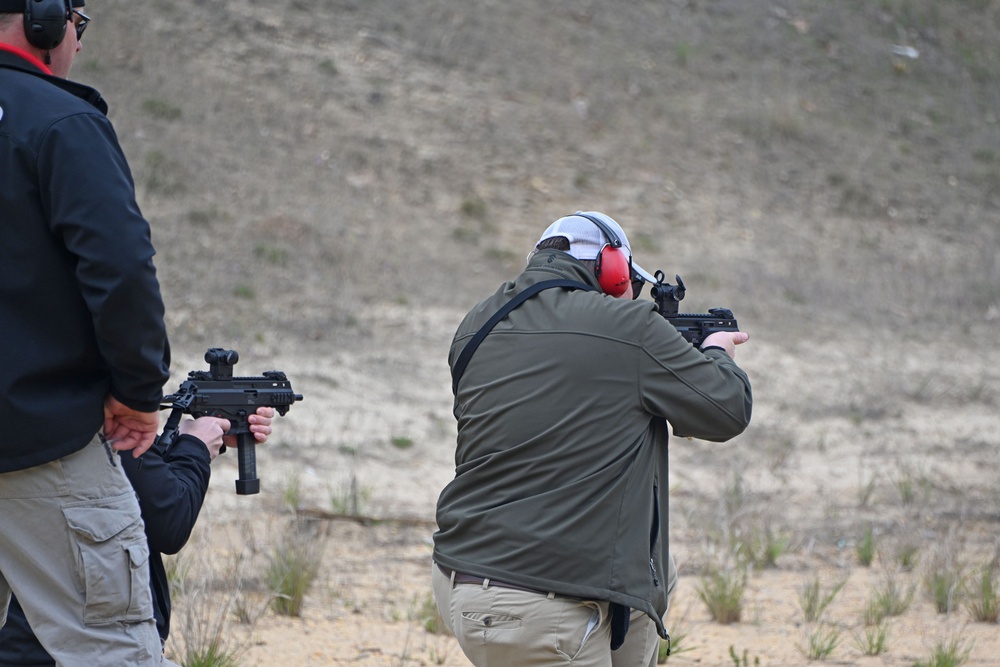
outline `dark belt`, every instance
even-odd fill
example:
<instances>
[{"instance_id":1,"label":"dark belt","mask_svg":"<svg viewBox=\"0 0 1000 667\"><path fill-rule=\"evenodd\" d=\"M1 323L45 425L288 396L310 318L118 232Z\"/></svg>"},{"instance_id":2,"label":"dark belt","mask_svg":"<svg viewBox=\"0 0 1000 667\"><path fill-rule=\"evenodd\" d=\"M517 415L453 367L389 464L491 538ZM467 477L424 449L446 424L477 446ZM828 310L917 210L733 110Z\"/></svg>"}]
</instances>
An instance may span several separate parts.
<instances>
[{"instance_id":1,"label":"dark belt","mask_svg":"<svg viewBox=\"0 0 1000 667\"><path fill-rule=\"evenodd\" d=\"M438 567L442 573L456 584L476 584L482 586L485 582L488 587L496 587L516 590L548 596L549 593L490 578L485 578L454 571L438 563Z\"/></svg>"}]
</instances>

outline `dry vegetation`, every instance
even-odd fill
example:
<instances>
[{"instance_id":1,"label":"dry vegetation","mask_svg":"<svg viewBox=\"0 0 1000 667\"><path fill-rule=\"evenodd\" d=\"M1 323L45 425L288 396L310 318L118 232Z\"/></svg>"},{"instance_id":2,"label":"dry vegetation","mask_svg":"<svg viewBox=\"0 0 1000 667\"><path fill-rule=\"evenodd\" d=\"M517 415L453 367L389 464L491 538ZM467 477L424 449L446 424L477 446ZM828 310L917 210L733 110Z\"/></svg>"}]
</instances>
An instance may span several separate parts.
<instances>
[{"instance_id":1,"label":"dry vegetation","mask_svg":"<svg viewBox=\"0 0 1000 667\"><path fill-rule=\"evenodd\" d=\"M437 492L451 477L453 427L445 356L450 335L467 307L517 270L539 229L576 208L602 209L624 223L643 266L684 276L690 310L730 305L753 338L738 356L755 383L755 423L728 445L676 440L671 448L673 540L683 579L669 622L681 650L669 662L714 665L798 665L812 659L859 665L990 665L1000 653L996 620L1000 374L995 363L1000 299L1000 3L995 0L688 0L556 1L218 0L138 2L98 0L74 76L102 89L135 173L141 204L153 227L179 379L211 345L237 348L245 375L280 367L303 395L259 459L264 490L258 498L233 495L234 462L220 459L197 540L185 550L171 650L176 657L221 635L244 665L466 665L451 638L427 631L429 541ZM291 617L267 577L276 552L319 559L318 573ZM378 523L296 516L292 509L403 520Z\"/></svg>"}]
</instances>

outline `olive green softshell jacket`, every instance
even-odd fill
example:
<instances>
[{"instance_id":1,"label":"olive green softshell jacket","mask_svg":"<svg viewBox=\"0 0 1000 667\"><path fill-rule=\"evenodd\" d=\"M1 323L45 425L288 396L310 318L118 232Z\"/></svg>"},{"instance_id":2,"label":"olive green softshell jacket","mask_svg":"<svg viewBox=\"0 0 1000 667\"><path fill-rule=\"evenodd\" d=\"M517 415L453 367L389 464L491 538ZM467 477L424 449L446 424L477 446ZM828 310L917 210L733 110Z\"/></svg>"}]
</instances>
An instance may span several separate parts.
<instances>
[{"instance_id":1,"label":"olive green softshell jacket","mask_svg":"<svg viewBox=\"0 0 1000 667\"><path fill-rule=\"evenodd\" d=\"M667 421L678 435L722 442L743 432L751 418L752 395L747 376L723 350L697 351L658 313L651 301L615 299L598 292L553 288L533 296L498 323L474 353L457 388L454 406L458 429L455 479L439 494L434 560L451 569L567 596L615 602L647 612L665 637L662 618L667 609ZM560 277L598 286L588 268L564 252L544 251L535 254L524 272L474 308L459 326L448 358L452 368L469 338L504 304L531 284Z\"/></svg>"}]
</instances>

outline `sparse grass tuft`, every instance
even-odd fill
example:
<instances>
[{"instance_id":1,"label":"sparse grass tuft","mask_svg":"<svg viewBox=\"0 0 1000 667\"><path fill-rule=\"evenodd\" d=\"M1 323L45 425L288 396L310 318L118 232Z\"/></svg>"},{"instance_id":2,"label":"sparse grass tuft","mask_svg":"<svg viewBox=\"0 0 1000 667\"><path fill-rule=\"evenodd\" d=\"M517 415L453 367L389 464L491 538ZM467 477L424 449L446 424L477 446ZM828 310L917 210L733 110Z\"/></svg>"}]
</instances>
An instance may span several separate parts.
<instances>
[{"instance_id":1,"label":"sparse grass tuft","mask_svg":"<svg viewBox=\"0 0 1000 667\"><path fill-rule=\"evenodd\" d=\"M915 497L914 484L912 478L907 476L897 480L896 485L902 504L907 506L912 504Z\"/></svg>"},{"instance_id":2,"label":"sparse grass tuft","mask_svg":"<svg viewBox=\"0 0 1000 667\"><path fill-rule=\"evenodd\" d=\"M463 200L460 206L460 211L465 216L477 220L485 220L487 216L487 204L485 200L478 196L472 196Z\"/></svg>"},{"instance_id":3,"label":"sparse grass tuft","mask_svg":"<svg viewBox=\"0 0 1000 667\"><path fill-rule=\"evenodd\" d=\"M884 619L873 625L866 625L861 631L855 635L855 644L862 653L867 656L877 656L882 654L887 648L890 626Z\"/></svg>"},{"instance_id":4,"label":"sparse grass tuft","mask_svg":"<svg viewBox=\"0 0 1000 667\"><path fill-rule=\"evenodd\" d=\"M868 507L878 484L878 480L876 476L873 476L866 481L859 479L858 502L860 507Z\"/></svg>"},{"instance_id":5,"label":"sparse grass tuft","mask_svg":"<svg viewBox=\"0 0 1000 667\"><path fill-rule=\"evenodd\" d=\"M422 601L417 611L413 620L420 622L425 631L431 634L450 634L439 612L432 592L427 592Z\"/></svg>"},{"instance_id":6,"label":"sparse grass tuft","mask_svg":"<svg viewBox=\"0 0 1000 667\"><path fill-rule=\"evenodd\" d=\"M737 538L733 549L738 559L758 569L776 567L777 558L787 552L792 539L787 535L776 531L767 525L763 527L751 526L743 531L742 539Z\"/></svg>"},{"instance_id":7,"label":"sparse grass tuft","mask_svg":"<svg viewBox=\"0 0 1000 667\"><path fill-rule=\"evenodd\" d=\"M943 614L949 614L958 607L960 597L964 587L965 575L957 554L958 547L957 543L958 537L957 532L953 526L949 535L937 543L933 556L922 579L928 596L933 603L937 612Z\"/></svg>"},{"instance_id":8,"label":"sparse grass tuft","mask_svg":"<svg viewBox=\"0 0 1000 667\"><path fill-rule=\"evenodd\" d=\"M749 654L748 649L744 649L742 655L737 654L736 649L731 644L729 647L729 655L735 667L750 667ZM752 664L757 667L761 664L759 656L755 656Z\"/></svg>"},{"instance_id":9,"label":"sparse grass tuft","mask_svg":"<svg viewBox=\"0 0 1000 667\"><path fill-rule=\"evenodd\" d=\"M977 622L996 623L1000 617L1000 595L995 568L988 565L981 569L973 591L967 604L967 608L972 618Z\"/></svg>"},{"instance_id":10,"label":"sparse grass tuft","mask_svg":"<svg viewBox=\"0 0 1000 667\"><path fill-rule=\"evenodd\" d=\"M904 542L899 548L896 553L896 560L902 570L906 572L912 571L916 566L919 560L920 548L915 542Z\"/></svg>"},{"instance_id":11,"label":"sparse grass tuft","mask_svg":"<svg viewBox=\"0 0 1000 667\"><path fill-rule=\"evenodd\" d=\"M284 532L280 539L273 547L268 559L267 582L274 595L270 605L276 613L286 616L300 616L305 597L311 588L319 572L325 542L297 522L293 522L290 529Z\"/></svg>"},{"instance_id":12,"label":"sparse grass tuft","mask_svg":"<svg viewBox=\"0 0 1000 667\"><path fill-rule=\"evenodd\" d=\"M255 291L252 286L244 285L238 285L233 290L233 296L245 300L253 300L255 297Z\"/></svg>"},{"instance_id":13,"label":"sparse grass tuft","mask_svg":"<svg viewBox=\"0 0 1000 667\"><path fill-rule=\"evenodd\" d=\"M338 75L339 71L334 61L329 58L325 58L318 63L317 66L318 70L322 73L329 76L333 76Z\"/></svg>"},{"instance_id":14,"label":"sparse grass tuft","mask_svg":"<svg viewBox=\"0 0 1000 667\"><path fill-rule=\"evenodd\" d=\"M352 473L346 486L342 485L338 491L330 490L330 502L331 510L337 513L356 516L362 514L365 506L371 497L371 489L360 485L356 474Z\"/></svg>"},{"instance_id":15,"label":"sparse grass tuft","mask_svg":"<svg viewBox=\"0 0 1000 667\"><path fill-rule=\"evenodd\" d=\"M877 550L873 526L869 525L865 529L861 537L856 546L856 550L860 564L865 567L870 567L875 557Z\"/></svg>"},{"instance_id":16,"label":"sparse grass tuft","mask_svg":"<svg viewBox=\"0 0 1000 667\"><path fill-rule=\"evenodd\" d=\"M195 655L187 656L184 662L184 667L239 667L240 663L239 657L230 653L222 646L218 644L211 644L204 649L204 652Z\"/></svg>"},{"instance_id":17,"label":"sparse grass tuft","mask_svg":"<svg viewBox=\"0 0 1000 667\"><path fill-rule=\"evenodd\" d=\"M187 582L191 575L192 567L192 559L187 556L182 552L175 555L165 555L163 559L170 595L172 599L177 599L182 596L187 586Z\"/></svg>"},{"instance_id":18,"label":"sparse grass tuft","mask_svg":"<svg viewBox=\"0 0 1000 667\"><path fill-rule=\"evenodd\" d=\"M682 41L677 44L675 51L676 53L676 61L678 66L682 68L686 68L690 59L691 47L690 42Z\"/></svg>"},{"instance_id":19,"label":"sparse grass tuft","mask_svg":"<svg viewBox=\"0 0 1000 667\"><path fill-rule=\"evenodd\" d=\"M874 590L864 611L864 622L866 626L872 626L880 624L885 618L903 615L911 605L915 592L915 584L905 588L895 573L889 573L885 577L881 585Z\"/></svg>"},{"instance_id":20,"label":"sparse grass tuft","mask_svg":"<svg viewBox=\"0 0 1000 667\"><path fill-rule=\"evenodd\" d=\"M920 480L914 479L913 475L908 471L904 471L904 473L894 482L901 501L902 505L909 506L913 504L916 500L918 487L923 487L925 491L929 490L926 484L926 480L922 478Z\"/></svg>"},{"instance_id":21,"label":"sparse grass tuft","mask_svg":"<svg viewBox=\"0 0 1000 667\"><path fill-rule=\"evenodd\" d=\"M283 493L283 501L290 509L295 510L302 506L302 493L301 480L298 475L292 474L286 477Z\"/></svg>"},{"instance_id":22,"label":"sparse grass tuft","mask_svg":"<svg viewBox=\"0 0 1000 667\"><path fill-rule=\"evenodd\" d=\"M926 661L920 661L915 663L914 667L958 667L966 662L971 652L972 647L971 643L967 643L958 639L938 642L932 649L930 658Z\"/></svg>"},{"instance_id":23,"label":"sparse grass tuft","mask_svg":"<svg viewBox=\"0 0 1000 667\"><path fill-rule=\"evenodd\" d=\"M836 627L820 624L811 629L807 637L808 643L806 647L799 646L799 651L810 660L823 660L829 657L840 642L840 632Z\"/></svg>"},{"instance_id":24,"label":"sparse grass tuft","mask_svg":"<svg viewBox=\"0 0 1000 667\"><path fill-rule=\"evenodd\" d=\"M404 436L393 436L390 441L392 445L398 449L405 450L411 448L415 442L411 438Z\"/></svg>"},{"instance_id":25,"label":"sparse grass tuft","mask_svg":"<svg viewBox=\"0 0 1000 667\"><path fill-rule=\"evenodd\" d=\"M743 607L743 598L747 583L748 574L745 568L737 570L716 570L703 577L697 588L699 597L705 604L712 619L721 624L732 624L740 621Z\"/></svg>"},{"instance_id":26,"label":"sparse grass tuft","mask_svg":"<svg viewBox=\"0 0 1000 667\"><path fill-rule=\"evenodd\" d=\"M186 562L174 572L185 572L184 576L172 583L171 591L183 604L175 604L170 638L167 644L167 655L187 667L238 667L249 644L254 627L266 608L264 603L255 611L249 609L244 588L245 582L254 578L249 571L251 547L248 543L243 544L240 551L230 554L226 571L220 573L216 571L218 561L216 552L208 548L207 533L200 529L195 536L202 543L198 546L190 545L178 558ZM237 608L245 608L247 617L244 628L237 630L230 623Z\"/></svg>"},{"instance_id":27,"label":"sparse grass tuft","mask_svg":"<svg viewBox=\"0 0 1000 667\"><path fill-rule=\"evenodd\" d=\"M941 614L949 614L957 607L963 584L964 576L958 567L951 568L944 566L942 567L933 567L925 574L924 581L928 594L934 605L937 612Z\"/></svg>"},{"instance_id":28,"label":"sparse grass tuft","mask_svg":"<svg viewBox=\"0 0 1000 667\"><path fill-rule=\"evenodd\" d=\"M254 249L254 256L272 265L279 266L286 266L288 262L288 251L282 248L271 245L259 244Z\"/></svg>"},{"instance_id":29,"label":"sparse grass tuft","mask_svg":"<svg viewBox=\"0 0 1000 667\"><path fill-rule=\"evenodd\" d=\"M747 500L743 477L739 470L733 469L732 474L731 481L726 487L723 494L724 507L728 516L733 517L739 515L745 506Z\"/></svg>"},{"instance_id":30,"label":"sparse grass tuft","mask_svg":"<svg viewBox=\"0 0 1000 667\"><path fill-rule=\"evenodd\" d=\"M823 591L819 577L815 576L812 580L799 590L799 603L807 623L811 623L819 620L826 609L844 587L847 581L846 577L836 583L828 591Z\"/></svg>"}]
</instances>

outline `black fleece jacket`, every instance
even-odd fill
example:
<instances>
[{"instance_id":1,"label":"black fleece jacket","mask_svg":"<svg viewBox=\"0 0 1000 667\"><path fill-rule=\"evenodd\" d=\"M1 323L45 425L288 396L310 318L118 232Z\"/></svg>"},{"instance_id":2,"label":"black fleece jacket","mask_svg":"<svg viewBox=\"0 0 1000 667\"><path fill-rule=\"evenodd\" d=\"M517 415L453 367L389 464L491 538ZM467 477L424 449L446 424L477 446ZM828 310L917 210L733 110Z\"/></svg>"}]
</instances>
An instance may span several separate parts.
<instances>
[{"instance_id":1,"label":"black fleece jacket","mask_svg":"<svg viewBox=\"0 0 1000 667\"><path fill-rule=\"evenodd\" d=\"M61 458L86 446L103 422L103 400L109 393L127 406L142 411L156 411L169 375L169 348L164 321L164 308L154 266L149 226L136 203L132 176L99 94L91 88L49 75L27 54L0 43L0 425L0 473L24 469Z\"/></svg>"}]
</instances>

